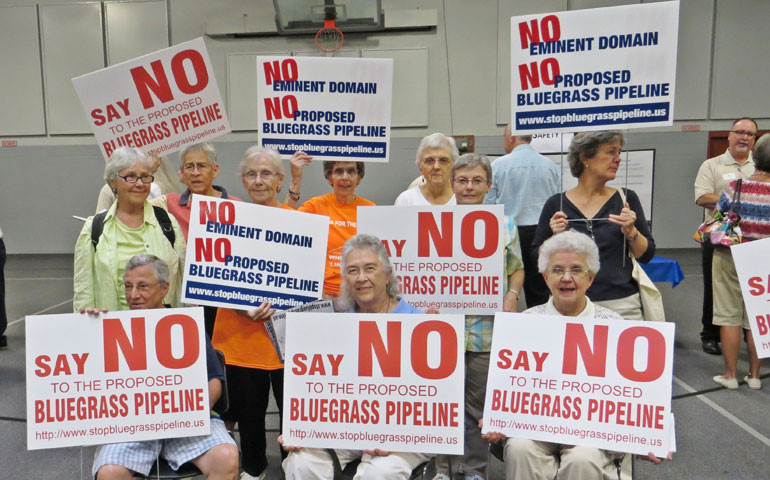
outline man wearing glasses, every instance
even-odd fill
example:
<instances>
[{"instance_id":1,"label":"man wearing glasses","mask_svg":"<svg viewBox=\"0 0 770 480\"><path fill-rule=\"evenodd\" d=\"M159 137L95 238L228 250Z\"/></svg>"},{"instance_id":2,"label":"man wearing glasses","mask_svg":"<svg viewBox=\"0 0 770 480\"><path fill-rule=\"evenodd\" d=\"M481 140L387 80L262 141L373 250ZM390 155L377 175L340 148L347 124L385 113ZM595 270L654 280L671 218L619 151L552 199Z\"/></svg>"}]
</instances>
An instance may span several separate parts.
<instances>
[{"instance_id":1,"label":"man wearing glasses","mask_svg":"<svg viewBox=\"0 0 770 480\"><path fill-rule=\"evenodd\" d=\"M695 203L704 208L704 219L711 218L721 194L729 183L740 178L746 178L754 174L754 163L751 155L758 129L757 124L753 119L745 117L737 120L733 123L728 136L728 149L722 154L704 161L699 170L695 180L694 189ZM704 352L715 355L721 355L720 343L720 328L712 323L713 312L712 267L713 248L702 245L702 260L704 284L704 291L701 340Z\"/></svg>"}]
</instances>

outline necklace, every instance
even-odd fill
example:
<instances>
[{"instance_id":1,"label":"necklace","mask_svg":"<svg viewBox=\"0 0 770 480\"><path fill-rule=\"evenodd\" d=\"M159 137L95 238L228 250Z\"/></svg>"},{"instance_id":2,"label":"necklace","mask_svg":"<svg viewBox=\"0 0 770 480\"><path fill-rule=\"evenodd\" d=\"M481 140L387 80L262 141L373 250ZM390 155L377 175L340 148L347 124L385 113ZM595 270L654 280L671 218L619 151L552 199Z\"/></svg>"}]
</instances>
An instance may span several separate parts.
<instances>
[{"instance_id":1,"label":"necklace","mask_svg":"<svg viewBox=\"0 0 770 480\"><path fill-rule=\"evenodd\" d=\"M766 177L770 176L770 173L761 171L755 171L753 175L751 176L755 176Z\"/></svg>"}]
</instances>

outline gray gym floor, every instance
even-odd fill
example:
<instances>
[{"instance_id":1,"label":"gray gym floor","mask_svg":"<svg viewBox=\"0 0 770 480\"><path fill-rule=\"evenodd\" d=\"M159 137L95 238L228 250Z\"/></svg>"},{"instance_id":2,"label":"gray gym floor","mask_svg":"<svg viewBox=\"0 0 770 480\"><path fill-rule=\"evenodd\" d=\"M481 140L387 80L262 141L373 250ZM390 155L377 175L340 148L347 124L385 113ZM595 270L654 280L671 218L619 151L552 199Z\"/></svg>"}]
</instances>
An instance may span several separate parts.
<instances>
[{"instance_id":1,"label":"gray gym floor","mask_svg":"<svg viewBox=\"0 0 770 480\"><path fill-rule=\"evenodd\" d=\"M659 250L660 255L676 258L681 264L687 278L673 290L669 284L659 284L664 299L668 321L677 324L673 391L678 449L673 461L656 466L644 461L635 461L635 479L713 479L724 478L761 479L770 477L766 463L770 449L770 379L761 391L753 391L743 384L737 391L724 390L712 382L711 377L723 371L722 357L703 354L699 340L702 288L699 250ZM89 479L93 447L30 451L26 450L24 343L24 316L31 314L71 313L72 277L72 257L67 255L9 256L5 270L9 326L7 331L9 348L0 354L0 479ZM275 433L268 433L269 479L280 479L280 459ZM502 462L490 459L490 479L504 479ZM743 347L738 372L747 372L747 358ZM277 429L277 415L269 415L268 428ZM273 403L269 410L277 411Z\"/></svg>"}]
</instances>

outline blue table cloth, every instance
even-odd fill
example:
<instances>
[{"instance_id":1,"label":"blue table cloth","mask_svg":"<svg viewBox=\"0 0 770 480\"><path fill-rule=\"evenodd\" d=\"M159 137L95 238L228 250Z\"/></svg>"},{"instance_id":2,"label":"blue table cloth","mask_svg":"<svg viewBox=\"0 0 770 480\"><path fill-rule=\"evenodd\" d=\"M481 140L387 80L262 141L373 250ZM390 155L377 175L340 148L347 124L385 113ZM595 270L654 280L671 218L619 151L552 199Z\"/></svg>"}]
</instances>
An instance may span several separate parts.
<instances>
[{"instance_id":1,"label":"blue table cloth","mask_svg":"<svg viewBox=\"0 0 770 480\"><path fill-rule=\"evenodd\" d=\"M684 274L678 261L673 259L660 256L654 256L652 260L646 264L640 263L641 266L653 282L672 282L672 288L677 286L684 278Z\"/></svg>"}]
</instances>

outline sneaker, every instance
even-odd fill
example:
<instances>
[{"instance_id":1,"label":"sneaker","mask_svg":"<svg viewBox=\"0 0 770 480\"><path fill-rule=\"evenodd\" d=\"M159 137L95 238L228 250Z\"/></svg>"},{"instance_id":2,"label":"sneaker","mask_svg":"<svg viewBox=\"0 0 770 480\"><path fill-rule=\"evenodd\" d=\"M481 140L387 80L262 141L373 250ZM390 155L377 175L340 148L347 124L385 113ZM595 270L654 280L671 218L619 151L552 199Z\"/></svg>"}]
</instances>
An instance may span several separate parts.
<instances>
[{"instance_id":1,"label":"sneaker","mask_svg":"<svg viewBox=\"0 0 770 480\"><path fill-rule=\"evenodd\" d=\"M719 384L728 389L738 389L738 382L736 378L727 379L722 375L718 375L713 377L713 381Z\"/></svg>"},{"instance_id":2,"label":"sneaker","mask_svg":"<svg viewBox=\"0 0 770 480\"><path fill-rule=\"evenodd\" d=\"M255 477L251 475L244 471L243 471L238 479L243 480L264 480L266 479L266 475L264 471L259 475Z\"/></svg>"},{"instance_id":3,"label":"sneaker","mask_svg":"<svg viewBox=\"0 0 770 480\"><path fill-rule=\"evenodd\" d=\"M753 378L748 375L744 377L744 380L748 385L750 389L758 390L761 389L761 383L762 385L761 379L757 378Z\"/></svg>"},{"instance_id":4,"label":"sneaker","mask_svg":"<svg viewBox=\"0 0 770 480\"><path fill-rule=\"evenodd\" d=\"M433 478L432 480L451 480L451 479L448 475L441 473L437 473Z\"/></svg>"}]
</instances>

